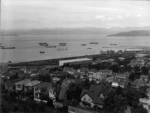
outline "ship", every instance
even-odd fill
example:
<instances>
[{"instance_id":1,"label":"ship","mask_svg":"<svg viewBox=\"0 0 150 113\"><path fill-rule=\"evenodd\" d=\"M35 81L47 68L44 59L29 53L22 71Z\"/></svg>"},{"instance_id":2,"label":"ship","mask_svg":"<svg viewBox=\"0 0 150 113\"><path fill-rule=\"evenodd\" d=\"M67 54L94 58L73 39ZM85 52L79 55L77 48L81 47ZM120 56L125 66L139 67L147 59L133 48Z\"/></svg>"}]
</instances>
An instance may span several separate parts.
<instances>
[{"instance_id":1,"label":"ship","mask_svg":"<svg viewBox=\"0 0 150 113\"><path fill-rule=\"evenodd\" d=\"M89 49L93 49L91 48L86 48Z\"/></svg>"},{"instance_id":2,"label":"ship","mask_svg":"<svg viewBox=\"0 0 150 113\"><path fill-rule=\"evenodd\" d=\"M1 49L15 49L15 47L7 47L1 46Z\"/></svg>"},{"instance_id":3,"label":"ship","mask_svg":"<svg viewBox=\"0 0 150 113\"><path fill-rule=\"evenodd\" d=\"M67 43L59 43L60 46L66 46Z\"/></svg>"},{"instance_id":4,"label":"ship","mask_svg":"<svg viewBox=\"0 0 150 113\"><path fill-rule=\"evenodd\" d=\"M50 45L46 46L46 48L56 48L56 46L48 46Z\"/></svg>"},{"instance_id":5,"label":"ship","mask_svg":"<svg viewBox=\"0 0 150 113\"><path fill-rule=\"evenodd\" d=\"M86 44L81 44L81 46L86 46Z\"/></svg>"},{"instance_id":6,"label":"ship","mask_svg":"<svg viewBox=\"0 0 150 113\"><path fill-rule=\"evenodd\" d=\"M48 43L46 42L40 42L39 45L42 46L48 46Z\"/></svg>"},{"instance_id":7,"label":"ship","mask_svg":"<svg viewBox=\"0 0 150 113\"><path fill-rule=\"evenodd\" d=\"M116 46L118 44L109 44L112 46Z\"/></svg>"},{"instance_id":8,"label":"ship","mask_svg":"<svg viewBox=\"0 0 150 113\"><path fill-rule=\"evenodd\" d=\"M40 51L41 55L42 54L46 53L44 51Z\"/></svg>"},{"instance_id":9,"label":"ship","mask_svg":"<svg viewBox=\"0 0 150 113\"><path fill-rule=\"evenodd\" d=\"M98 44L98 42L90 42L90 44Z\"/></svg>"}]
</instances>

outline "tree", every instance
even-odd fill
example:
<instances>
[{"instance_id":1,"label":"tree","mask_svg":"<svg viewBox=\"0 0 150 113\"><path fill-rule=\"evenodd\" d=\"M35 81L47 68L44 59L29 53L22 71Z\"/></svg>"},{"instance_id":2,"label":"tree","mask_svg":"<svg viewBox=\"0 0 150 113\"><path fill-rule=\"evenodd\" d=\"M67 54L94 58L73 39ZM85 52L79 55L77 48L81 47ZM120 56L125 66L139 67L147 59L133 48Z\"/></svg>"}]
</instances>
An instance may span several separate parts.
<instances>
[{"instance_id":1,"label":"tree","mask_svg":"<svg viewBox=\"0 0 150 113\"><path fill-rule=\"evenodd\" d=\"M142 74L143 74L147 75L149 70L147 67L143 66L141 69Z\"/></svg>"},{"instance_id":2,"label":"tree","mask_svg":"<svg viewBox=\"0 0 150 113\"><path fill-rule=\"evenodd\" d=\"M118 88L111 91L108 95L104 102L104 108L110 110L110 111L114 111L115 113L119 113L124 112L124 111L127 107L128 106L133 107L131 108L136 109L139 105L139 99L141 98L145 98L147 97L146 93L147 87L141 87L140 89L136 89L132 87L129 84L125 89L119 88L118 86Z\"/></svg>"},{"instance_id":3,"label":"tree","mask_svg":"<svg viewBox=\"0 0 150 113\"><path fill-rule=\"evenodd\" d=\"M79 103L80 99L80 96L82 89L79 87L80 86L74 83L72 83L69 85L66 95L67 93L67 99L70 100L77 100Z\"/></svg>"},{"instance_id":4,"label":"tree","mask_svg":"<svg viewBox=\"0 0 150 113\"><path fill-rule=\"evenodd\" d=\"M133 81L137 78L135 73L131 73L129 76L129 80L132 81Z\"/></svg>"},{"instance_id":5,"label":"tree","mask_svg":"<svg viewBox=\"0 0 150 113\"><path fill-rule=\"evenodd\" d=\"M48 99L47 102L48 107L52 107L53 108L54 107L53 102L53 100L52 99Z\"/></svg>"},{"instance_id":6,"label":"tree","mask_svg":"<svg viewBox=\"0 0 150 113\"><path fill-rule=\"evenodd\" d=\"M148 111L141 105L136 108L132 109L132 113L148 113Z\"/></svg>"},{"instance_id":7,"label":"tree","mask_svg":"<svg viewBox=\"0 0 150 113\"><path fill-rule=\"evenodd\" d=\"M125 98L122 94L122 92L120 88L118 89L117 90L117 91L114 90L110 92L107 98L105 99L104 104L104 108L110 110L108 111L112 111L116 113L123 113L127 106L126 96Z\"/></svg>"}]
</instances>

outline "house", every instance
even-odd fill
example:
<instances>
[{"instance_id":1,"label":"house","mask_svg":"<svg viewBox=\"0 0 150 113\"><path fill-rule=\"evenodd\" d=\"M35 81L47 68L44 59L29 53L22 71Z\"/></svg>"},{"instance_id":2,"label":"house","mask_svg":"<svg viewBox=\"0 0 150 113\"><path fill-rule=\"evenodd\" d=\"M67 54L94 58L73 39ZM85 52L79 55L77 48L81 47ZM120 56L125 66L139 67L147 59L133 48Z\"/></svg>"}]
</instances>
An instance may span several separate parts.
<instances>
[{"instance_id":1,"label":"house","mask_svg":"<svg viewBox=\"0 0 150 113\"><path fill-rule=\"evenodd\" d=\"M82 73L87 74L89 71L89 69L85 67L84 67L80 69L79 73Z\"/></svg>"},{"instance_id":2,"label":"house","mask_svg":"<svg viewBox=\"0 0 150 113\"><path fill-rule=\"evenodd\" d=\"M87 106L93 108L95 106L100 107L98 108L103 108L104 101L107 96L111 90L111 87L109 85L103 86L105 85L91 85L90 89L89 90L85 89L82 90L80 97L81 97L81 101L80 105L85 106Z\"/></svg>"},{"instance_id":3,"label":"house","mask_svg":"<svg viewBox=\"0 0 150 113\"><path fill-rule=\"evenodd\" d=\"M106 78L107 76L111 76L113 72L111 71L113 70L108 70L104 69L106 70L101 70L97 72L93 72L91 73L90 71L89 75L89 79L90 81L93 80L97 80L101 81L101 80Z\"/></svg>"},{"instance_id":4,"label":"house","mask_svg":"<svg viewBox=\"0 0 150 113\"><path fill-rule=\"evenodd\" d=\"M32 79L26 79L15 83L15 87L16 91L22 91L24 88L25 84L26 84L32 81L30 80Z\"/></svg>"},{"instance_id":5,"label":"house","mask_svg":"<svg viewBox=\"0 0 150 113\"><path fill-rule=\"evenodd\" d=\"M128 84L128 80L126 76L115 76L112 83L112 87L119 87L119 86L123 88Z\"/></svg>"},{"instance_id":6,"label":"house","mask_svg":"<svg viewBox=\"0 0 150 113\"><path fill-rule=\"evenodd\" d=\"M120 57L118 58L120 61L124 61L126 59L124 57Z\"/></svg>"},{"instance_id":7,"label":"house","mask_svg":"<svg viewBox=\"0 0 150 113\"><path fill-rule=\"evenodd\" d=\"M105 79L105 80L110 83L112 83L114 79L114 77L112 76L110 76Z\"/></svg>"},{"instance_id":8,"label":"house","mask_svg":"<svg viewBox=\"0 0 150 113\"><path fill-rule=\"evenodd\" d=\"M142 86L146 86L147 84L147 82L141 79L137 79L135 80L131 83L133 87L138 88Z\"/></svg>"},{"instance_id":9,"label":"house","mask_svg":"<svg viewBox=\"0 0 150 113\"><path fill-rule=\"evenodd\" d=\"M85 63L83 64L92 63L92 59L86 58L77 58L73 59L61 60L59 62L59 66L63 66L65 64L81 64Z\"/></svg>"},{"instance_id":10,"label":"house","mask_svg":"<svg viewBox=\"0 0 150 113\"><path fill-rule=\"evenodd\" d=\"M132 67L139 66L140 67L144 66L146 62L145 61L144 59L139 58L137 59L131 60L131 61L128 65Z\"/></svg>"},{"instance_id":11,"label":"house","mask_svg":"<svg viewBox=\"0 0 150 113\"><path fill-rule=\"evenodd\" d=\"M106 69L98 71L104 76L105 76L105 77L113 74L113 71L111 70Z\"/></svg>"},{"instance_id":12,"label":"house","mask_svg":"<svg viewBox=\"0 0 150 113\"><path fill-rule=\"evenodd\" d=\"M0 63L0 73L4 73L8 71L8 64L6 63Z\"/></svg>"},{"instance_id":13,"label":"house","mask_svg":"<svg viewBox=\"0 0 150 113\"><path fill-rule=\"evenodd\" d=\"M145 108L149 111L147 112L150 113L150 88L147 89L147 94L148 98L140 98L139 101L143 106Z\"/></svg>"},{"instance_id":14,"label":"house","mask_svg":"<svg viewBox=\"0 0 150 113\"><path fill-rule=\"evenodd\" d=\"M52 83L55 84L60 81L60 78L56 77L53 77L52 79Z\"/></svg>"},{"instance_id":15,"label":"house","mask_svg":"<svg viewBox=\"0 0 150 113\"><path fill-rule=\"evenodd\" d=\"M37 85L34 86L34 100L37 101L45 100L49 98L53 100L55 100L55 95L54 90L51 83L44 82L42 83L41 83Z\"/></svg>"},{"instance_id":16,"label":"house","mask_svg":"<svg viewBox=\"0 0 150 113\"><path fill-rule=\"evenodd\" d=\"M148 75L142 75L141 74L140 79L146 81L147 83L148 79Z\"/></svg>"},{"instance_id":17,"label":"house","mask_svg":"<svg viewBox=\"0 0 150 113\"><path fill-rule=\"evenodd\" d=\"M32 91L34 86L41 83L39 82L41 81L35 80L32 81L24 85L24 91Z\"/></svg>"},{"instance_id":18,"label":"house","mask_svg":"<svg viewBox=\"0 0 150 113\"><path fill-rule=\"evenodd\" d=\"M63 71L68 73L72 75L76 74L77 72L75 69L67 67L64 67Z\"/></svg>"},{"instance_id":19,"label":"house","mask_svg":"<svg viewBox=\"0 0 150 113\"><path fill-rule=\"evenodd\" d=\"M15 89L15 83L19 81L20 81L20 79L16 79L14 80L8 80L4 82L4 89L10 91L14 91Z\"/></svg>"}]
</instances>

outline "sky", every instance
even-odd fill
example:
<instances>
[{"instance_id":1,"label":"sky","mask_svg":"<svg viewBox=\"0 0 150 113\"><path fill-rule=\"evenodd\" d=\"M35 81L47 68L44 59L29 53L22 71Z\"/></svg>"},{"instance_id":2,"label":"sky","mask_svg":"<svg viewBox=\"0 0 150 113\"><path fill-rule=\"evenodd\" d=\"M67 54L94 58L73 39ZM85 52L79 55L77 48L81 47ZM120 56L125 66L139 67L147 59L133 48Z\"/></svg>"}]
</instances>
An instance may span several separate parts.
<instances>
[{"instance_id":1,"label":"sky","mask_svg":"<svg viewBox=\"0 0 150 113\"><path fill-rule=\"evenodd\" d=\"M124 27L135 27L150 26L150 3L149 1L135 0L2 0L1 3L1 28L4 29L24 29L45 28L87 28L91 27L100 28Z\"/></svg>"}]
</instances>

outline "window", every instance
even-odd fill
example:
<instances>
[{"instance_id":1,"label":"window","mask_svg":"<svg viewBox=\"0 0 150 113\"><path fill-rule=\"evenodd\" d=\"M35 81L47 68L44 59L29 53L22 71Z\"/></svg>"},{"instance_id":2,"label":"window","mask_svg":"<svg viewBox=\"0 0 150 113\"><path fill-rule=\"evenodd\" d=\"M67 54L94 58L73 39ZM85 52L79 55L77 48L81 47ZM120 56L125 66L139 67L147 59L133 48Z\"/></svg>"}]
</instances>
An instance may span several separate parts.
<instances>
[{"instance_id":1,"label":"window","mask_svg":"<svg viewBox=\"0 0 150 113\"><path fill-rule=\"evenodd\" d=\"M39 94L37 93L35 93L35 98L39 98Z\"/></svg>"},{"instance_id":2,"label":"window","mask_svg":"<svg viewBox=\"0 0 150 113\"><path fill-rule=\"evenodd\" d=\"M84 96L83 101L86 101L86 98Z\"/></svg>"}]
</instances>

